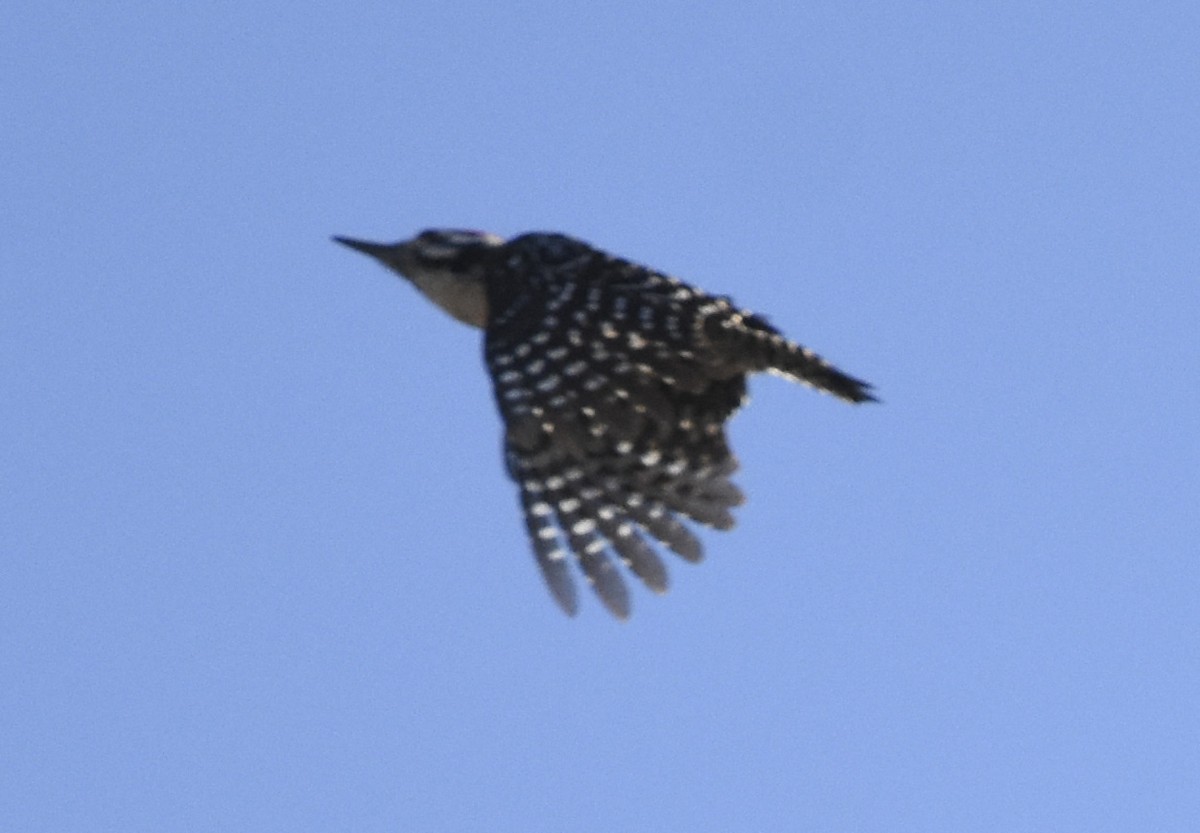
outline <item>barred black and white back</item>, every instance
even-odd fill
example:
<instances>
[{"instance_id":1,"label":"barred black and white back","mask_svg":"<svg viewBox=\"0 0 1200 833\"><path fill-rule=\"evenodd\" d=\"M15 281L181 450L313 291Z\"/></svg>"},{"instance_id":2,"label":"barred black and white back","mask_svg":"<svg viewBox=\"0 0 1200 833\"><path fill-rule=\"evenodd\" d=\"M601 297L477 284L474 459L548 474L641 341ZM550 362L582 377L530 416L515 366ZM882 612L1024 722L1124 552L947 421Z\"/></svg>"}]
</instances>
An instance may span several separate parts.
<instances>
[{"instance_id":1,"label":"barred black and white back","mask_svg":"<svg viewBox=\"0 0 1200 833\"><path fill-rule=\"evenodd\" d=\"M557 603L571 615L578 605L570 562L574 559L607 608L617 617L628 617L631 602L617 559L654 592L667 589L667 572L656 548L660 545L693 563L702 559L702 547L685 520L725 531L734 525L733 509L745 500L730 478L738 466L725 435L725 422L745 400L747 374L770 371L855 403L874 400L869 385L841 372L811 351L787 340L761 316L736 308L727 297L710 295L664 274L606 254L578 240L559 234L527 234L508 240L477 232L434 230L393 246L338 239L389 264L455 317L485 329L486 360L504 425L507 472L518 485L525 522L539 567Z\"/></svg>"},{"instance_id":2,"label":"barred black and white back","mask_svg":"<svg viewBox=\"0 0 1200 833\"><path fill-rule=\"evenodd\" d=\"M747 372L773 370L858 403L871 398L864 383L842 374L810 352L788 342L761 317L736 309L727 298L711 296L668 276L604 254L579 241L559 235L532 234L511 240L488 275L490 319L486 337L486 355L500 409L507 426L506 446L509 472L520 488L527 526L540 567L558 603L571 614L578 606L568 564L572 554L608 609L621 618L629 615L629 597L612 557L618 558L654 592L666 591L666 570L649 537L690 562L702 559L701 544L680 518L723 530L734 526L732 511L744 498L729 478L738 466L726 440L724 424L745 399Z\"/></svg>"}]
</instances>

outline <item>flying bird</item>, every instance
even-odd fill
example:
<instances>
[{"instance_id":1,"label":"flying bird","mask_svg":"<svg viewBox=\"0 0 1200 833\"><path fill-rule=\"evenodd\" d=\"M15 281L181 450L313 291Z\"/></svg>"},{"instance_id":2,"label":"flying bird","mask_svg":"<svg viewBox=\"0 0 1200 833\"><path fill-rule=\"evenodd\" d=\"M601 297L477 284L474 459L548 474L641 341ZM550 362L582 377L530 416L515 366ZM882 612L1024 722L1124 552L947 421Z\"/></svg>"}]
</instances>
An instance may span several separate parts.
<instances>
[{"instance_id":1,"label":"flying bird","mask_svg":"<svg viewBox=\"0 0 1200 833\"><path fill-rule=\"evenodd\" d=\"M652 591L664 593L669 583L658 545L693 563L702 559L702 546L684 520L725 531L734 526L733 508L745 502L742 491L729 479L739 466L726 438L725 423L746 399L748 374L768 371L853 403L874 402L871 385L841 371L809 349L787 339L762 316L736 306L729 297L710 294L673 277L607 253L573 237L555 233L528 233L508 239L473 230L433 229L390 245L342 237L333 240L374 258L403 277L453 318L483 330L485 359L502 419L507 473L518 486L523 516L537 563L555 601L569 616L577 613L578 601L570 563L573 559L608 611L622 620L630 614L629 592L614 559L620 561Z\"/></svg>"}]
</instances>

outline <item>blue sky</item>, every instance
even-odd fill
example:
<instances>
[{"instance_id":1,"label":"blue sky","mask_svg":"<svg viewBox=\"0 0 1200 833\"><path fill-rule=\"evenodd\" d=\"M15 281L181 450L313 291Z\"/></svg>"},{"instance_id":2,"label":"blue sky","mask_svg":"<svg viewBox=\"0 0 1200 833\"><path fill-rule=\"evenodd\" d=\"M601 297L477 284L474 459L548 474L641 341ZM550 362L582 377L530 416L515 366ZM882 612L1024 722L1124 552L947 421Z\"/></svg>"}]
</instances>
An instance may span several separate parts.
<instances>
[{"instance_id":1,"label":"blue sky","mask_svg":"<svg viewBox=\"0 0 1200 833\"><path fill-rule=\"evenodd\" d=\"M0 257L0 784L0 828L25 831L448 830L1194 831L1200 823L1200 445L1197 435L1200 299L1200 13L1194 3L617 3L153 4L18 3L0 34L0 141L5 150ZM637 589L630 623L613 622L589 593L577 620L561 616L538 579L499 456L499 429L476 333L446 318L388 273L328 241L332 233L391 240L447 224L497 231L562 230L735 298L877 387L885 404L855 409L774 378L760 378L731 430L749 500L733 533L705 533L705 564L671 563L672 591L661 599Z\"/></svg>"}]
</instances>

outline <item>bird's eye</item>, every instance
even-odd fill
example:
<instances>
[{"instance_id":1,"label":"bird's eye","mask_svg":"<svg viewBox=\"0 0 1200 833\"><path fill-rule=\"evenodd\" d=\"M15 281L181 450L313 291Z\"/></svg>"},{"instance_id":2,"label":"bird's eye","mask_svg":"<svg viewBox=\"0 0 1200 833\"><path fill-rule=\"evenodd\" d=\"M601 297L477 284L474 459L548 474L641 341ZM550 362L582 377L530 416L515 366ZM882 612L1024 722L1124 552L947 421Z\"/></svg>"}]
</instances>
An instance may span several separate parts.
<instances>
[{"instance_id":1,"label":"bird's eye","mask_svg":"<svg viewBox=\"0 0 1200 833\"><path fill-rule=\"evenodd\" d=\"M494 235L482 231L455 229L433 229L422 232L416 239L417 248L421 257L428 262L447 262L456 260L471 251L483 247L497 245L503 241Z\"/></svg>"}]
</instances>

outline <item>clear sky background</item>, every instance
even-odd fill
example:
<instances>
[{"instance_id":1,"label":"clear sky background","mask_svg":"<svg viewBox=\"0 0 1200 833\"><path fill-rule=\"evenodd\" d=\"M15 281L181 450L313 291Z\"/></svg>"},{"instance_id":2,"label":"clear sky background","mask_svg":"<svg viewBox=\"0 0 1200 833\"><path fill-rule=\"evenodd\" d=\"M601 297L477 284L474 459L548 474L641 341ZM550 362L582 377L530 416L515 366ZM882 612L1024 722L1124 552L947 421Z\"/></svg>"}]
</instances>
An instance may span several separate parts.
<instances>
[{"instance_id":1,"label":"clear sky background","mask_svg":"<svg viewBox=\"0 0 1200 833\"><path fill-rule=\"evenodd\" d=\"M1200 826L1200 12L1196 3L559 3L16 3L0 31L0 437L0 829L15 831L1196 831ZM589 592L577 620L564 618L541 586L500 458L500 431L476 333L450 320L376 265L328 241L332 233L390 240L447 224L498 231L561 230L733 297L876 386L885 404L855 409L775 378L759 378L731 430L749 500L733 533L703 533L709 559L698 568L673 560L671 593L660 599L638 587L630 623L612 621Z\"/></svg>"}]
</instances>

